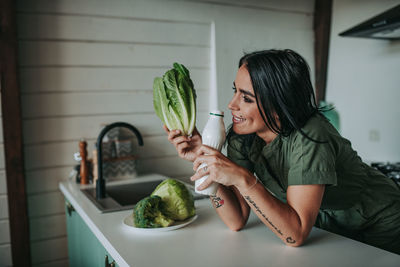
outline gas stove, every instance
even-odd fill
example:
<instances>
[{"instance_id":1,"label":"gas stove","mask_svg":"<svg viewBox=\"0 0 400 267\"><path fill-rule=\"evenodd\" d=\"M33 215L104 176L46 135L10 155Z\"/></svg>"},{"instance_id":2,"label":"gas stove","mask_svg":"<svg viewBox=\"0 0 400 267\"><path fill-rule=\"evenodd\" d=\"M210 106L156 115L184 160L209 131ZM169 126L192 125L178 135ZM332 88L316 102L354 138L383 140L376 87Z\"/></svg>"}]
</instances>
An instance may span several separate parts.
<instances>
[{"instance_id":1,"label":"gas stove","mask_svg":"<svg viewBox=\"0 0 400 267\"><path fill-rule=\"evenodd\" d=\"M380 171L399 185L400 185L400 162L393 163L387 162L373 162L372 161L371 166Z\"/></svg>"}]
</instances>

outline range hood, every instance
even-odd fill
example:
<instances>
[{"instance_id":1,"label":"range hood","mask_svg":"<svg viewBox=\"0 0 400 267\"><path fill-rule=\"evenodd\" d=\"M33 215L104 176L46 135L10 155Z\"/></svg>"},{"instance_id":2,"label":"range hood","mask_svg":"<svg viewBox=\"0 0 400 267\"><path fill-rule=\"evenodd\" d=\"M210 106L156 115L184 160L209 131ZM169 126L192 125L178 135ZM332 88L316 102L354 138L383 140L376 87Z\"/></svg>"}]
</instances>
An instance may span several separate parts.
<instances>
[{"instance_id":1,"label":"range hood","mask_svg":"<svg viewBox=\"0 0 400 267\"><path fill-rule=\"evenodd\" d=\"M340 33L339 36L350 37L372 38L381 39L396 40L400 40L400 5L398 5L374 17L351 28L345 31Z\"/></svg>"}]
</instances>

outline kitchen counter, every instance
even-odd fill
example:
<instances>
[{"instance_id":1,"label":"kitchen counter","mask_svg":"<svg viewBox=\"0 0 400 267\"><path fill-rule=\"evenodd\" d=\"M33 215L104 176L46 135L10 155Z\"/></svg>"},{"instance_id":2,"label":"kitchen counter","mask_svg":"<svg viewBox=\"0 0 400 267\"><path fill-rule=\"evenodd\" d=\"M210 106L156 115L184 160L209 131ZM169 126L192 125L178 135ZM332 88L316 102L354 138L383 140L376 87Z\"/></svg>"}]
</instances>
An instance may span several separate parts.
<instances>
[{"instance_id":1,"label":"kitchen counter","mask_svg":"<svg viewBox=\"0 0 400 267\"><path fill-rule=\"evenodd\" d=\"M185 227L174 231L150 233L139 232L123 224L123 220L133 212L129 210L101 214L80 190L81 186L66 180L58 185L65 197L72 205L97 238L119 266L133 266L138 267L153 266L222 266L336 266L399 266L400 256L329 232L314 227L304 245L300 247L288 247L265 226L260 222L256 215L252 212L246 227L237 233L228 229L218 217L208 199L197 200L195 204L198 217L195 221ZM149 180L161 177L158 175L148 175L137 179Z\"/></svg>"}]
</instances>

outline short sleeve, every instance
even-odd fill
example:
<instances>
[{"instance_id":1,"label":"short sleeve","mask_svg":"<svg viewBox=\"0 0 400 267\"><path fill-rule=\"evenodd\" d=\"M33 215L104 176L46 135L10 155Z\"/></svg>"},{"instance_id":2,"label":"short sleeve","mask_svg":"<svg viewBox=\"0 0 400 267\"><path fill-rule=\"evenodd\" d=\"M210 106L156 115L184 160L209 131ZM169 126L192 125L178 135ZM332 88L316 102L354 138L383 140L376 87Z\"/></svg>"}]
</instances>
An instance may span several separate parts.
<instances>
[{"instance_id":1,"label":"short sleeve","mask_svg":"<svg viewBox=\"0 0 400 267\"><path fill-rule=\"evenodd\" d=\"M312 138L318 140L324 141L324 143L319 143L309 139L302 134L298 133L293 142L291 147L291 151L289 159L288 185L322 184L329 185L337 185L337 178L335 165L336 153L331 140L329 140L328 135L324 135L322 130L322 132L313 133Z\"/></svg>"},{"instance_id":2,"label":"short sleeve","mask_svg":"<svg viewBox=\"0 0 400 267\"><path fill-rule=\"evenodd\" d=\"M248 148L245 147L244 143L244 139L237 135L230 137L228 141L227 152L228 158L237 164L247 169L251 172L253 173L254 171L254 164L249 160L248 153Z\"/></svg>"}]
</instances>

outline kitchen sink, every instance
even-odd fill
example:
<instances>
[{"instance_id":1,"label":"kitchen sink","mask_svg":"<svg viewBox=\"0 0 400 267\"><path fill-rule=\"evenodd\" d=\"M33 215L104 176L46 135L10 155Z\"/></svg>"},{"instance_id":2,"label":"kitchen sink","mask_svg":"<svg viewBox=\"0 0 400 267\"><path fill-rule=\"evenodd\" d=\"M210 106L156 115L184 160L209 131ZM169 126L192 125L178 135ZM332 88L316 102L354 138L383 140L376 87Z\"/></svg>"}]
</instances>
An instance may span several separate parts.
<instances>
[{"instance_id":1,"label":"kitchen sink","mask_svg":"<svg viewBox=\"0 0 400 267\"><path fill-rule=\"evenodd\" d=\"M149 195L153 192L157 185L161 183L163 179L150 180L142 181L138 181L141 179L134 179L134 182L126 183L115 183L117 184L108 183L106 186L106 197L102 199L96 199L96 188L94 187L82 188L81 190L84 194L99 210L102 213L112 212L124 210L133 209L136 203L140 200ZM193 195L195 200L204 198L208 198L208 196L196 193L193 186L187 183L183 182L191 192Z\"/></svg>"}]
</instances>

